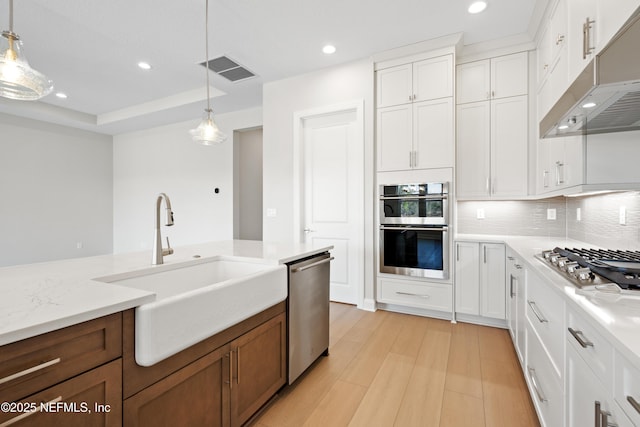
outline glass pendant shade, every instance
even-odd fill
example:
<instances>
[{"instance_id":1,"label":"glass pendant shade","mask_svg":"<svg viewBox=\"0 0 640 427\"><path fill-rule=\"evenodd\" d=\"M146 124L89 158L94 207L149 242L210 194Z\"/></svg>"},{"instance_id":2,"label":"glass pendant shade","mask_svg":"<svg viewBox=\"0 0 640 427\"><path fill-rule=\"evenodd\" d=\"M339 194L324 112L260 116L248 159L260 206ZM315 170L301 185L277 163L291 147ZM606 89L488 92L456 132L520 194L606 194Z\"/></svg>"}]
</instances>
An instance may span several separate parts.
<instances>
[{"instance_id":1,"label":"glass pendant shade","mask_svg":"<svg viewBox=\"0 0 640 427\"><path fill-rule=\"evenodd\" d=\"M30 67L22 49L22 42L16 34L10 31L3 31L0 40L0 96L11 99L18 100L37 100L49 94L53 89L53 82L44 75Z\"/></svg>"},{"instance_id":2,"label":"glass pendant shade","mask_svg":"<svg viewBox=\"0 0 640 427\"><path fill-rule=\"evenodd\" d=\"M205 110L205 115L202 121L197 128L190 130L190 133L194 141L201 143L203 145L210 145L219 144L225 141L227 137L218 127L212 117L212 110Z\"/></svg>"}]
</instances>

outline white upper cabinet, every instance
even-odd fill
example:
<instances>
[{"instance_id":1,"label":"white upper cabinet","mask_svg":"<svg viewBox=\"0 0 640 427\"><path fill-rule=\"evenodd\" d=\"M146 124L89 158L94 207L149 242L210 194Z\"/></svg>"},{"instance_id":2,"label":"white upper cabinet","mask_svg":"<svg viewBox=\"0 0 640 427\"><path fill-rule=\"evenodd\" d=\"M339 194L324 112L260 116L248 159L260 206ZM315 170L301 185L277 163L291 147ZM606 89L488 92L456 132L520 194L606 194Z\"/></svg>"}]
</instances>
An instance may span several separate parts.
<instances>
[{"instance_id":1,"label":"white upper cabinet","mask_svg":"<svg viewBox=\"0 0 640 427\"><path fill-rule=\"evenodd\" d=\"M447 54L410 63L378 69L376 73L377 96L376 133L378 160L378 171L393 171L432 168L454 167L454 143L453 68L453 54Z\"/></svg>"},{"instance_id":2,"label":"white upper cabinet","mask_svg":"<svg viewBox=\"0 0 640 427\"><path fill-rule=\"evenodd\" d=\"M453 96L453 55L445 55L412 63L395 66L377 70L377 85L376 92L377 100L378 108Z\"/></svg>"},{"instance_id":3,"label":"white upper cabinet","mask_svg":"<svg viewBox=\"0 0 640 427\"><path fill-rule=\"evenodd\" d=\"M485 60L472 62L457 66L457 104L481 101L527 94L528 90L528 69L527 52L523 52L515 54L502 56Z\"/></svg>"},{"instance_id":4,"label":"white upper cabinet","mask_svg":"<svg viewBox=\"0 0 640 427\"><path fill-rule=\"evenodd\" d=\"M377 107L384 107L410 103L413 95L412 82L412 64L406 64L376 71L377 89Z\"/></svg>"},{"instance_id":5,"label":"white upper cabinet","mask_svg":"<svg viewBox=\"0 0 640 427\"><path fill-rule=\"evenodd\" d=\"M457 67L457 141L457 161L456 166L458 199L516 198L527 196L528 188L528 52L523 52L464 64Z\"/></svg>"}]
</instances>

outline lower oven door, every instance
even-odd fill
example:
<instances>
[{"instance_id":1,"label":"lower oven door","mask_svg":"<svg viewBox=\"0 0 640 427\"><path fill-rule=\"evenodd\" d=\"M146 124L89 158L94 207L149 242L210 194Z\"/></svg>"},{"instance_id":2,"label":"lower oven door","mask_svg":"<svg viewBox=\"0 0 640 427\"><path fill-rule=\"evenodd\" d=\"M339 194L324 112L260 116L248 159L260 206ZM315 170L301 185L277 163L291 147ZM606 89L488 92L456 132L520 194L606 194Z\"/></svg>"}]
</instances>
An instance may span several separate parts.
<instances>
[{"instance_id":1,"label":"lower oven door","mask_svg":"<svg viewBox=\"0 0 640 427\"><path fill-rule=\"evenodd\" d=\"M448 231L447 226L439 226L433 227L404 225L406 226L390 225L381 225L380 230L380 272L385 273L440 279L449 279L449 254Z\"/></svg>"}]
</instances>

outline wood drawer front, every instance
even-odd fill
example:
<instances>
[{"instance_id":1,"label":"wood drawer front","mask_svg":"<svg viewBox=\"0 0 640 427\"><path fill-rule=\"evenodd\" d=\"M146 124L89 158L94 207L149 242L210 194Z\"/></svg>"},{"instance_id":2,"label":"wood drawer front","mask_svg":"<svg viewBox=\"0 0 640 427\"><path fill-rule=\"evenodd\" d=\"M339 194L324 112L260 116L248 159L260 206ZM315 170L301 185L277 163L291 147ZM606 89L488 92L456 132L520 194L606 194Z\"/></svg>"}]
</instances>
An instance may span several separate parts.
<instances>
[{"instance_id":1,"label":"wood drawer front","mask_svg":"<svg viewBox=\"0 0 640 427\"><path fill-rule=\"evenodd\" d=\"M552 427L553 426L562 425L564 403L562 382L557 376L553 365L537 336L527 327L527 350L528 354L525 372L531 393L531 397L538 411L542 426Z\"/></svg>"},{"instance_id":2,"label":"wood drawer front","mask_svg":"<svg viewBox=\"0 0 640 427\"><path fill-rule=\"evenodd\" d=\"M114 314L6 345L1 348L2 358L0 365L0 395L3 401L16 401L121 356L122 352L122 313Z\"/></svg>"},{"instance_id":3,"label":"wood drawer front","mask_svg":"<svg viewBox=\"0 0 640 427\"><path fill-rule=\"evenodd\" d=\"M616 352L615 357L615 386L614 395L617 402L633 422L636 425L640 426L640 369L634 366L623 356Z\"/></svg>"},{"instance_id":4,"label":"wood drawer front","mask_svg":"<svg viewBox=\"0 0 640 427\"><path fill-rule=\"evenodd\" d=\"M116 426L122 426L122 362L120 358L107 364L94 369L16 402L16 406L27 405L35 411L21 412L0 412L0 425L4 425L38 427L63 426L67 427Z\"/></svg>"},{"instance_id":5,"label":"wood drawer front","mask_svg":"<svg viewBox=\"0 0 640 427\"><path fill-rule=\"evenodd\" d=\"M613 391L613 348L604 337L593 328L583 317L572 310L567 310L567 323L566 336L570 344L575 348L577 352L591 368L602 383L606 386L609 391ZM580 340L583 342L581 345Z\"/></svg>"},{"instance_id":6,"label":"wood drawer front","mask_svg":"<svg viewBox=\"0 0 640 427\"><path fill-rule=\"evenodd\" d=\"M385 279L380 278L380 292L379 301L385 303L397 304L406 306L450 312L452 309L452 288L450 284L441 284L398 281Z\"/></svg>"},{"instance_id":7,"label":"wood drawer front","mask_svg":"<svg viewBox=\"0 0 640 427\"><path fill-rule=\"evenodd\" d=\"M559 378L562 378L564 369L564 330L565 306L563 298L556 294L543 283L531 274L527 289L526 308L526 316L532 326L538 335L544 348L545 348L549 355L554 368Z\"/></svg>"}]
</instances>

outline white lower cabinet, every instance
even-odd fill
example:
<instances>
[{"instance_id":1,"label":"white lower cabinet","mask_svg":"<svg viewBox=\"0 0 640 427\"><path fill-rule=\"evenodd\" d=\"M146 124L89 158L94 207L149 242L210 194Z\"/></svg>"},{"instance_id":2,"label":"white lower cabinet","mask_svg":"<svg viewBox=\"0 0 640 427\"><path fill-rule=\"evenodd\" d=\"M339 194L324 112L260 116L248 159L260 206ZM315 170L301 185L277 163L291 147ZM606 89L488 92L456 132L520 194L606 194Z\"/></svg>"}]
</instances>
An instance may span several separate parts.
<instances>
[{"instance_id":1,"label":"white lower cabinet","mask_svg":"<svg viewBox=\"0 0 640 427\"><path fill-rule=\"evenodd\" d=\"M456 241L455 281L456 313L466 314L501 320L506 320L505 256L505 245L500 243L485 243Z\"/></svg>"},{"instance_id":2,"label":"white lower cabinet","mask_svg":"<svg viewBox=\"0 0 640 427\"><path fill-rule=\"evenodd\" d=\"M632 423L615 401L609 388L601 382L590 367L580 355L575 345L570 341L574 338L568 338L566 364L567 362L566 403L566 427L611 427L615 426L622 427L634 427Z\"/></svg>"},{"instance_id":3,"label":"white lower cabinet","mask_svg":"<svg viewBox=\"0 0 640 427\"><path fill-rule=\"evenodd\" d=\"M614 393L616 401L636 426L640 425L640 369L634 365L618 352L614 355L615 373L615 388Z\"/></svg>"},{"instance_id":4,"label":"white lower cabinet","mask_svg":"<svg viewBox=\"0 0 640 427\"><path fill-rule=\"evenodd\" d=\"M530 390L531 396L543 427L554 427L562 425L563 416L564 400L562 382L555 374L555 370L548 357L543 346L531 327L526 328L527 340L527 357L525 373Z\"/></svg>"},{"instance_id":5,"label":"white lower cabinet","mask_svg":"<svg viewBox=\"0 0 640 427\"><path fill-rule=\"evenodd\" d=\"M391 279L392 278L379 277L378 286L378 301L382 303L393 304L410 307L447 312L450 314L452 310L452 289L451 284L445 283L436 283L413 280Z\"/></svg>"}]
</instances>

